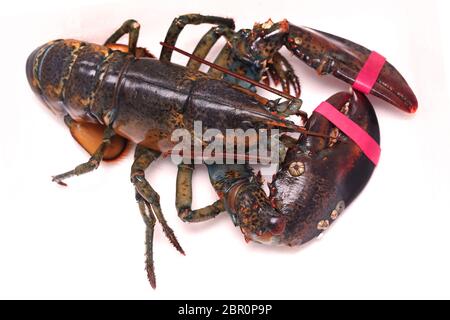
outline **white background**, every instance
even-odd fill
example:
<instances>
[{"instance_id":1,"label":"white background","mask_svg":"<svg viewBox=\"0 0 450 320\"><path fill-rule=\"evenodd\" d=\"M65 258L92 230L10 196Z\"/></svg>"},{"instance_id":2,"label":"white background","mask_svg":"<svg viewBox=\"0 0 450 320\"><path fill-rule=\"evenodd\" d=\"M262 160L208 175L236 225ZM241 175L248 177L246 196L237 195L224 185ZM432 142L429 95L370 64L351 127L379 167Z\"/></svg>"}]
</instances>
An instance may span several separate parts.
<instances>
[{"instance_id":1,"label":"white background","mask_svg":"<svg viewBox=\"0 0 450 320\"><path fill-rule=\"evenodd\" d=\"M2 40L0 55L1 124L0 129L0 298L136 298L140 299L265 298L273 299L326 298L450 298L449 210L450 172L449 168L450 108L448 96L450 56L448 16L450 12L447 1L299 1L168 1L41 1L11 1L0 13ZM27 83L24 69L27 56L37 46L56 38L74 38L101 43L127 18L136 18L142 25L139 43L158 55L167 29L175 16L190 12L234 17L238 28L249 28L257 21L289 19L292 23L309 26L353 40L385 55L407 79L419 99L419 111L414 115L408 115L372 97L379 118L383 149L381 161L366 189L322 239L302 248L277 248L245 243L241 234L226 214L203 224L184 224L177 217L174 207L176 167L169 161L159 161L147 171L148 178L161 197L163 211L188 255L182 257L171 247L158 225L155 238L155 258L158 287L154 292L148 284L144 270L144 226L135 203L133 189L129 182L130 154L117 163L103 165L94 173L68 180L69 188L62 188L51 182L50 176L67 170L89 158L72 139L68 131L50 115L32 93ZM324 99L347 86L332 78L320 78L298 60L291 58L302 81L305 110L310 111ZM217 197L208 181L206 172L202 166L195 174L195 208L208 204ZM200 36L210 26L187 27L177 45L191 51ZM182 56L174 55L179 63L186 61Z\"/></svg>"}]
</instances>

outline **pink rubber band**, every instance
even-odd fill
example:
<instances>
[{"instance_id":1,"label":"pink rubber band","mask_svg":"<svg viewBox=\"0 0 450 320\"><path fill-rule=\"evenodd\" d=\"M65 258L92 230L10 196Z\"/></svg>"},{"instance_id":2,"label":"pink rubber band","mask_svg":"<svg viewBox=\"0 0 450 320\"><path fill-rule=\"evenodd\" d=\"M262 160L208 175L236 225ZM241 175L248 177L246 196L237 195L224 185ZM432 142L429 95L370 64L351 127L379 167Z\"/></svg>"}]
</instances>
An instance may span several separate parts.
<instances>
[{"instance_id":1,"label":"pink rubber band","mask_svg":"<svg viewBox=\"0 0 450 320\"><path fill-rule=\"evenodd\" d=\"M378 143L364 130L354 122L350 119L337 110L334 106L327 102L323 102L313 111L322 115L332 123L358 145L361 150L368 158L371 161L376 165L377 165L380 157L381 149Z\"/></svg>"},{"instance_id":2,"label":"pink rubber band","mask_svg":"<svg viewBox=\"0 0 450 320\"><path fill-rule=\"evenodd\" d=\"M369 94L373 87L386 61L386 58L374 51L372 51L369 56L367 60L357 76L353 85L354 89L364 93Z\"/></svg>"}]
</instances>

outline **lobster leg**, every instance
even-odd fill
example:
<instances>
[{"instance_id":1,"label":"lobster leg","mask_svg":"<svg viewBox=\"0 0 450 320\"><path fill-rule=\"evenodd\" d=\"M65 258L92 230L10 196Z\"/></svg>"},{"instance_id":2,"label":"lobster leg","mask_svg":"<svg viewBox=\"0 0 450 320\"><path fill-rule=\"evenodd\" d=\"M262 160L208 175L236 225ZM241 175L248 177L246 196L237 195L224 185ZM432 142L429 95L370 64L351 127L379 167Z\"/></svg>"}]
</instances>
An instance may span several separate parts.
<instances>
[{"instance_id":1,"label":"lobster leg","mask_svg":"<svg viewBox=\"0 0 450 320\"><path fill-rule=\"evenodd\" d=\"M231 53L231 49L227 46L225 46L219 53L214 62L214 64L218 65L219 66L228 68L228 67L232 62ZM220 79L224 76L222 72L218 70L213 68L209 68L207 74L215 78ZM227 76L224 79L228 81L233 80L235 81L231 81L232 83L236 82L235 78L234 78Z\"/></svg>"},{"instance_id":2,"label":"lobster leg","mask_svg":"<svg viewBox=\"0 0 450 320\"><path fill-rule=\"evenodd\" d=\"M185 211L179 212L179 216L182 221L187 222L192 222L194 223L199 222L203 222L215 218L219 214L225 211L225 207L222 199L219 199L212 204L199 209L194 210L190 210L186 209Z\"/></svg>"},{"instance_id":3,"label":"lobster leg","mask_svg":"<svg viewBox=\"0 0 450 320\"><path fill-rule=\"evenodd\" d=\"M192 199L192 174L195 166L191 164L179 164L178 169L176 187L176 206L180 219L185 222L202 222L213 218L225 210L221 199L212 204L200 209L194 210L191 209Z\"/></svg>"},{"instance_id":4,"label":"lobster leg","mask_svg":"<svg viewBox=\"0 0 450 320\"><path fill-rule=\"evenodd\" d=\"M225 26L217 26L212 28L203 36L194 50L193 55L194 55L203 59L207 56L211 49L222 36L225 36L226 40L230 40L234 33L233 30ZM192 59L189 59L187 67L192 70L198 70L200 67L200 62Z\"/></svg>"},{"instance_id":5,"label":"lobster leg","mask_svg":"<svg viewBox=\"0 0 450 320\"><path fill-rule=\"evenodd\" d=\"M286 47L295 55L311 67L317 70L320 75L331 74L343 81L353 85L360 71L363 67L371 52L370 50L360 45L345 39L320 31L305 27L301 27L290 24L286 43ZM386 62L383 67L370 93L388 102L404 111L412 113L416 111L418 104L417 99L406 81L398 71L390 63Z\"/></svg>"},{"instance_id":6,"label":"lobster leg","mask_svg":"<svg viewBox=\"0 0 450 320\"><path fill-rule=\"evenodd\" d=\"M194 51L194 55L205 58L212 46L214 45L221 35L223 35L229 38L233 35L235 26L233 19L214 16L205 16L197 14L186 14L178 17L174 19L169 29L164 42L170 45L174 46L181 32L187 24L197 25L206 23L219 25L211 29L201 40ZM226 45L221 51L214 62L217 65L225 67L231 62L231 50ZM164 62L170 62L172 54L172 50L164 46L162 49L160 56L160 60ZM223 75L220 71L210 68L207 75L220 79ZM201 65L195 61L190 59L187 66L193 70L198 69Z\"/></svg>"},{"instance_id":7,"label":"lobster leg","mask_svg":"<svg viewBox=\"0 0 450 320\"><path fill-rule=\"evenodd\" d=\"M70 177L75 176L81 175L92 171L97 169L104 157L105 152L111 143L111 139L115 134L111 127L106 127L103 134L103 140L99 146L91 157L88 162L79 165L74 169L64 173L54 176L52 180L58 184L66 186L66 184L62 181Z\"/></svg>"},{"instance_id":8,"label":"lobster leg","mask_svg":"<svg viewBox=\"0 0 450 320\"><path fill-rule=\"evenodd\" d=\"M126 53L132 53L136 58L145 57L154 58L156 57L146 49L141 47L137 47L137 42L139 34L139 23L134 20L127 20L112 36L107 39L104 45L112 50L120 51ZM128 33L129 35L129 43L127 46L120 44L116 43L121 37Z\"/></svg>"},{"instance_id":9,"label":"lobster leg","mask_svg":"<svg viewBox=\"0 0 450 320\"><path fill-rule=\"evenodd\" d=\"M139 35L140 26L138 22L131 19L124 22L122 26L118 29L106 40L104 44L105 46L116 43L124 34L129 34L128 52L134 55L136 54L137 44L138 39Z\"/></svg>"},{"instance_id":10,"label":"lobster leg","mask_svg":"<svg viewBox=\"0 0 450 320\"><path fill-rule=\"evenodd\" d=\"M178 17L174 19L169 29L164 42L173 46L176 42L179 35L186 25L197 25L205 23L218 25L228 27L230 30L235 28L234 20L226 18L214 16L206 16L198 14L187 14ZM170 62L172 54L172 50L166 47L163 47L160 56L160 60L166 62Z\"/></svg>"},{"instance_id":11,"label":"lobster leg","mask_svg":"<svg viewBox=\"0 0 450 320\"><path fill-rule=\"evenodd\" d=\"M146 259L145 263L146 265L147 277L151 285L154 290L156 287L156 278L154 269L153 250L153 243L154 227L156 222L156 218L152 210L151 206L148 202L144 200L140 194L136 192L136 200L138 204L140 212L146 226L145 235L145 244L146 248L145 253Z\"/></svg>"},{"instance_id":12,"label":"lobster leg","mask_svg":"<svg viewBox=\"0 0 450 320\"><path fill-rule=\"evenodd\" d=\"M154 214L162 227L164 232L169 240L180 253L184 254L183 250L174 234L173 230L169 227L161 211L159 196L146 179L144 171L160 156L160 153L141 146L137 145L135 152L135 159L131 169L131 173L130 175L131 181L135 187L137 196L136 195L141 214L142 214L147 227L146 234L146 250L147 254L146 263L146 267L149 280L153 288L156 285L155 280L154 270L152 254L152 239L154 222L152 218Z\"/></svg>"}]
</instances>

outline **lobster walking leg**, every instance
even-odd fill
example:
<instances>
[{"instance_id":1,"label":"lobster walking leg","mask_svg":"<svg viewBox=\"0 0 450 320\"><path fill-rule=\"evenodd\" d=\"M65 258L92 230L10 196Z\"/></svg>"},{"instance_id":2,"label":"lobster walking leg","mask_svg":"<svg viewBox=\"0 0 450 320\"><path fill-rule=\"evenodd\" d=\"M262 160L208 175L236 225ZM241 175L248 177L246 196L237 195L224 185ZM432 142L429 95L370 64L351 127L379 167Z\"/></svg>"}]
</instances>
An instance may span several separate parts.
<instances>
[{"instance_id":1,"label":"lobster walking leg","mask_svg":"<svg viewBox=\"0 0 450 320\"><path fill-rule=\"evenodd\" d=\"M225 46L220 52L214 61L214 65L215 64L219 66L228 68L228 66L232 63L231 54L231 49L227 46ZM222 72L218 70L210 67L207 73L208 75L218 79L220 79L224 76Z\"/></svg>"},{"instance_id":2,"label":"lobster walking leg","mask_svg":"<svg viewBox=\"0 0 450 320\"><path fill-rule=\"evenodd\" d=\"M160 205L160 200L159 196L146 179L144 171L160 156L160 153L138 145L135 151L135 159L131 169L130 179L136 190L136 198L142 215L146 224L146 266L148 278L153 288L156 286L152 254L153 240L153 230L154 222L152 218L155 216L161 225L165 234L169 240L180 253L184 254L184 250L183 250L174 234L173 230L169 227L162 213Z\"/></svg>"},{"instance_id":3,"label":"lobster walking leg","mask_svg":"<svg viewBox=\"0 0 450 320\"><path fill-rule=\"evenodd\" d=\"M179 35L187 24L197 25L205 23L216 24L218 27L214 27L204 35L195 49L193 54L202 58L206 57L207 54L221 36L225 36L229 40L233 36L235 27L233 19L213 16L205 16L197 14L186 14L178 17L174 19L169 29L164 42L170 45L175 45ZM220 66L227 67L231 62L231 50L226 46L221 51L214 62L216 64ZM166 47L163 47L160 56L160 61L170 62L172 54L172 50ZM193 70L198 70L201 64L191 59L189 59L187 67ZM210 68L208 71L208 75L220 79L223 75L220 71Z\"/></svg>"},{"instance_id":4,"label":"lobster walking leg","mask_svg":"<svg viewBox=\"0 0 450 320\"><path fill-rule=\"evenodd\" d=\"M153 242L154 228L156 221L155 215L153 214L152 209L150 204L144 200L140 194L136 192L136 200L137 200L140 212L146 226L145 235L146 240L145 241L146 251L145 249L146 262L145 260L146 265L147 277L151 285L155 290L156 286L156 278L154 269L153 250Z\"/></svg>"},{"instance_id":5,"label":"lobster walking leg","mask_svg":"<svg viewBox=\"0 0 450 320\"><path fill-rule=\"evenodd\" d=\"M176 191L176 206L178 214L179 215L188 208L189 212L191 210L192 196L192 176L194 168L194 164L188 164L180 163L177 168Z\"/></svg>"},{"instance_id":6,"label":"lobster walking leg","mask_svg":"<svg viewBox=\"0 0 450 320\"><path fill-rule=\"evenodd\" d=\"M178 167L176 185L176 199L175 204L179 218L185 222L201 222L212 219L225 210L225 207L222 199L220 199L211 204L199 209L192 210L192 176L195 168L193 164L180 164Z\"/></svg>"},{"instance_id":7,"label":"lobster walking leg","mask_svg":"<svg viewBox=\"0 0 450 320\"><path fill-rule=\"evenodd\" d=\"M192 198L192 174L195 166L191 164L179 164L178 169L176 188L176 206L180 219L185 222L202 222L213 218L225 210L222 199L217 200L216 202L203 208L195 210L191 210Z\"/></svg>"},{"instance_id":8,"label":"lobster walking leg","mask_svg":"<svg viewBox=\"0 0 450 320\"><path fill-rule=\"evenodd\" d=\"M224 203L222 199L219 199L212 204L199 209L189 211L187 210L179 214L180 219L185 222L201 222L209 220L215 218L219 214L225 211Z\"/></svg>"},{"instance_id":9,"label":"lobster walking leg","mask_svg":"<svg viewBox=\"0 0 450 320\"><path fill-rule=\"evenodd\" d=\"M229 41L235 32L233 30L225 26L217 26L210 29L200 40L193 52L193 56L194 55L203 59L207 56L211 49L223 35ZM198 70L200 67L200 62L196 61L191 58L188 62L187 67L193 70Z\"/></svg>"},{"instance_id":10,"label":"lobster walking leg","mask_svg":"<svg viewBox=\"0 0 450 320\"><path fill-rule=\"evenodd\" d=\"M98 168L104 156L105 151L110 144L111 143L111 139L115 134L111 127L106 127L103 136L103 140L102 142L95 152L91 157L88 162L79 165L74 169L69 171L62 174L57 175L53 177L52 181L56 182L61 185L67 185L62 181L70 177L76 176L90 172Z\"/></svg>"},{"instance_id":11,"label":"lobster walking leg","mask_svg":"<svg viewBox=\"0 0 450 320\"><path fill-rule=\"evenodd\" d=\"M140 26L138 22L132 19L131 19L124 22L122 26L118 29L105 41L104 45L108 45L116 43L124 34L129 34L128 51L134 55L136 54L137 44L138 39L139 35Z\"/></svg>"},{"instance_id":12,"label":"lobster walking leg","mask_svg":"<svg viewBox=\"0 0 450 320\"><path fill-rule=\"evenodd\" d=\"M234 20L232 19L214 16L206 16L198 14L187 14L178 17L174 19L169 29L164 42L171 45L175 45L179 35L186 25L190 24L193 25L197 25L205 23L220 25L226 26L231 29L235 28ZM160 57L160 61L170 62L172 54L172 50L166 47L163 47Z\"/></svg>"}]
</instances>

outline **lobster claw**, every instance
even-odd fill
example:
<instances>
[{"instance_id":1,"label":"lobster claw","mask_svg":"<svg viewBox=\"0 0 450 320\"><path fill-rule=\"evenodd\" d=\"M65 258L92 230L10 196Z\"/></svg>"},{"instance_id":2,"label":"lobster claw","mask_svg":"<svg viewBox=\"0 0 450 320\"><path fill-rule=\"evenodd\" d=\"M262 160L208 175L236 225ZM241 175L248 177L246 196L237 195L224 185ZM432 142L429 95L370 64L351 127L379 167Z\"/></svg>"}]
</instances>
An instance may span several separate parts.
<instances>
[{"instance_id":1,"label":"lobster claw","mask_svg":"<svg viewBox=\"0 0 450 320\"><path fill-rule=\"evenodd\" d=\"M360 45L340 37L310 28L297 26L290 24L286 47L309 66L315 69L320 75L332 74L336 77L352 85L353 85L360 71L363 67L371 52L370 50ZM414 93L406 81L398 71L390 63L386 61L382 68L376 81L369 93L384 100L404 111L414 113L418 107L418 103Z\"/></svg>"},{"instance_id":2,"label":"lobster claw","mask_svg":"<svg viewBox=\"0 0 450 320\"><path fill-rule=\"evenodd\" d=\"M299 139L288 151L284 160L269 186L270 196L266 195L253 172L244 166L217 165L209 167L211 181L217 190L222 191L226 209L232 214L235 222L241 229L246 239L261 243L294 246L303 244L318 236L332 224L349 204L358 196L368 182L375 168L375 161L367 150L367 143L357 144L358 137L348 130L353 124L357 126L358 136L365 136L366 142L373 141L378 147L380 139L379 127L375 111L366 96L358 91L352 93L341 92L334 95L327 100L330 110L341 115L333 120L339 122L338 118L348 118L346 125L341 126L349 135L341 131L323 115L324 111L319 108L308 119L306 127L310 131L335 137L331 139L308 135L302 135Z\"/></svg>"},{"instance_id":3,"label":"lobster claw","mask_svg":"<svg viewBox=\"0 0 450 320\"><path fill-rule=\"evenodd\" d=\"M330 226L350 203L357 197L369 180L376 166L363 152L359 146L342 133L328 120L315 111L308 120L307 125L308 130L328 134L333 132L344 141L334 141L311 136L302 136L295 147L290 148L280 169L274 177L271 190L271 201L276 203L279 214L287 219L285 229L278 242L290 246L303 244L316 237ZM371 104L364 94L356 91L352 93L339 92L326 101L350 119L371 136L374 141L379 144L380 138L378 122L375 112Z\"/></svg>"}]
</instances>

